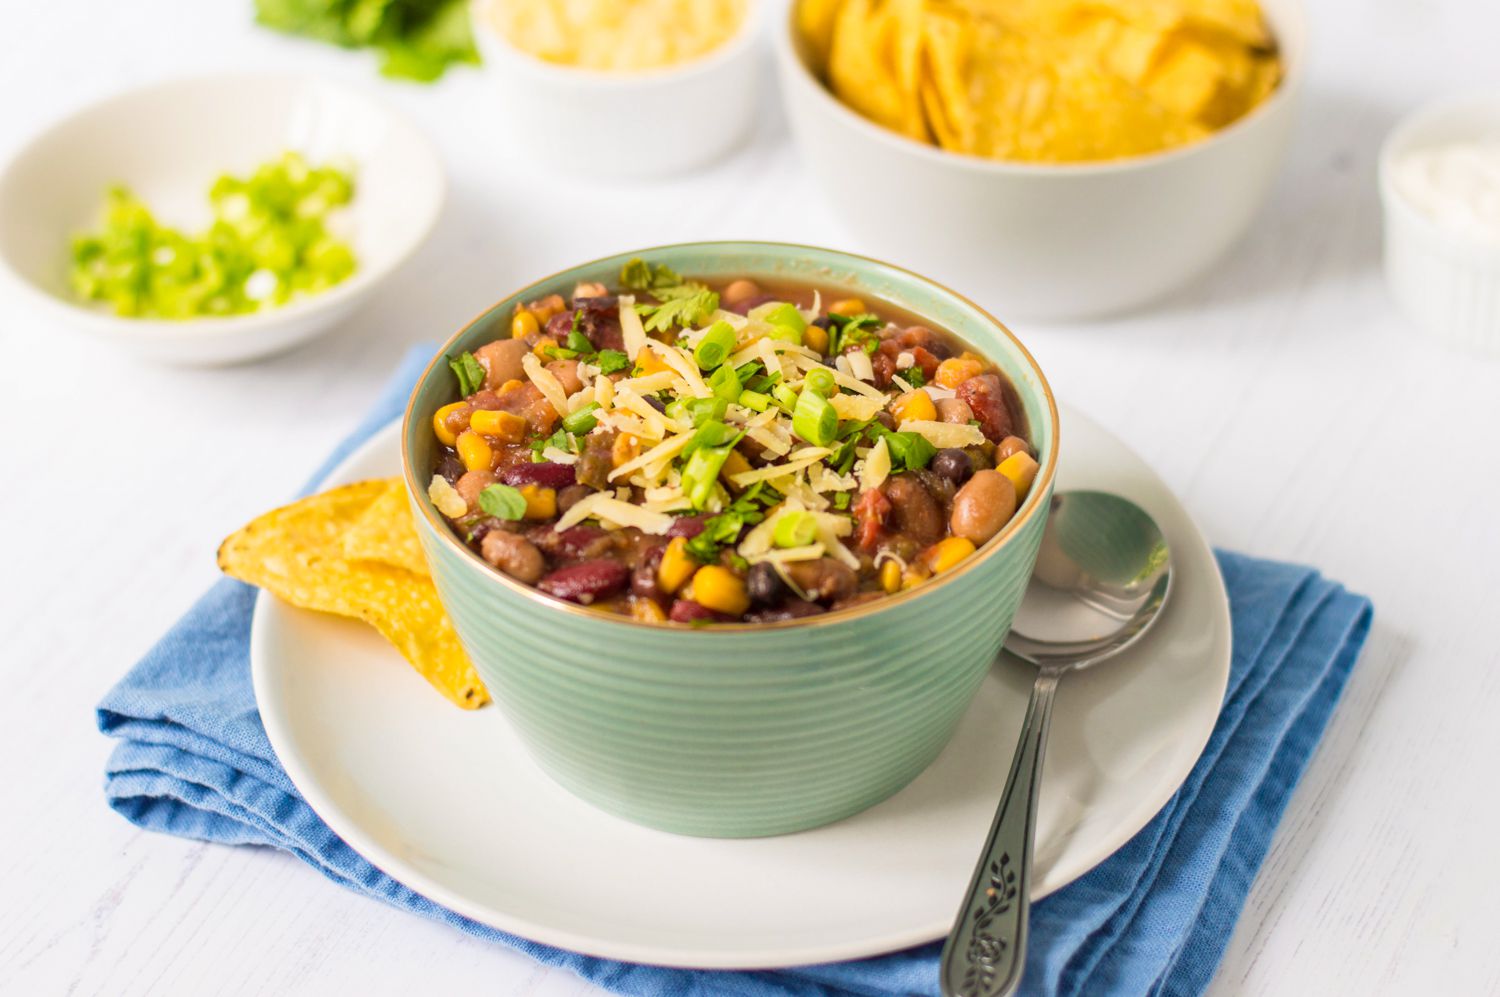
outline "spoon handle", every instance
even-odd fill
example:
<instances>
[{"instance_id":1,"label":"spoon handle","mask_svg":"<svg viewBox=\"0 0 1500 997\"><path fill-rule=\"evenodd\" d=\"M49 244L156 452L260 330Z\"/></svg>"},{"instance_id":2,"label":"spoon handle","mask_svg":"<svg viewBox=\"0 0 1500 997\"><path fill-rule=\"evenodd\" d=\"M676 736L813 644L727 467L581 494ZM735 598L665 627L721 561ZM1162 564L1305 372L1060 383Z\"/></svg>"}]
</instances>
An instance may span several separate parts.
<instances>
[{"instance_id":1,"label":"spoon handle","mask_svg":"<svg viewBox=\"0 0 1500 997\"><path fill-rule=\"evenodd\" d=\"M1043 670L1035 682L1007 784L979 862L941 956L940 980L944 997L995 997L1012 993L1019 985L1024 967L1027 936L1035 806L1051 712L1060 672Z\"/></svg>"}]
</instances>

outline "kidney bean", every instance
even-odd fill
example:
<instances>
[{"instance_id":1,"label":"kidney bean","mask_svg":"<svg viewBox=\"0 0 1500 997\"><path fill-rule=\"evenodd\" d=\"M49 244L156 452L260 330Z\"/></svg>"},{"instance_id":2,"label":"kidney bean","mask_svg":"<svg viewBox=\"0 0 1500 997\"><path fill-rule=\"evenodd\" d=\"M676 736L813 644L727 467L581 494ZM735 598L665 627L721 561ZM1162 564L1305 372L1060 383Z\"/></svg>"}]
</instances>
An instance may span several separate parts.
<instances>
[{"instance_id":1,"label":"kidney bean","mask_svg":"<svg viewBox=\"0 0 1500 997\"><path fill-rule=\"evenodd\" d=\"M746 622L767 623L803 618L823 613L826 609L818 603L792 598L773 608L748 613L745 618Z\"/></svg>"},{"instance_id":2,"label":"kidney bean","mask_svg":"<svg viewBox=\"0 0 1500 997\"><path fill-rule=\"evenodd\" d=\"M963 425L968 423L975 416L967 403L954 397L939 400L936 405L939 420L946 423Z\"/></svg>"},{"instance_id":3,"label":"kidney bean","mask_svg":"<svg viewBox=\"0 0 1500 997\"><path fill-rule=\"evenodd\" d=\"M678 599L673 602L668 616L672 621L682 623L692 623L702 621L727 621L733 619L723 614L719 613L690 600Z\"/></svg>"},{"instance_id":4,"label":"kidney bean","mask_svg":"<svg viewBox=\"0 0 1500 997\"><path fill-rule=\"evenodd\" d=\"M950 529L953 534L968 539L977 546L991 539L1010 519L1016 511L1017 499L1013 485L1008 478L994 470L983 470L976 473L955 495L950 520Z\"/></svg>"},{"instance_id":5,"label":"kidney bean","mask_svg":"<svg viewBox=\"0 0 1500 997\"><path fill-rule=\"evenodd\" d=\"M787 572L793 582L813 601L831 601L849 597L858 589L858 578L854 571L840 561L827 557L815 560L795 562L787 566Z\"/></svg>"},{"instance_id":6,"label":"kidney bean","mask_svg":"<svg viewBox=\"0 0 1500 997\"><path fill-rule=\"evenodd\" d=\"M500 480L505 484L518 487L528 484L557 489L563 489L576 483L574 467L570 465L545 461L518 463L505 468L500 473Z\"/></svg>"},{"instance_id":7,"label":"kidney bean","mask_svg":"<svg viewBox=\"0 0 1500 997\"><path fill-rule=\"evenodd\" d=\"M464 500L472 511L479 508L479 494L488 486L495 483L496 479L495 474L488 470L473 470L464 474L455 485L455 489Z\"/></svg>"},{"instance_id":8,"label":"kidney bean","mask_svg":"<svg viewBox=\"0 0 1500 997\"><path fill-rule=\"evenodd\" d=\"M971 477L974 471L972 459L964 450L956 448L948 448L939 451L932 459L929 466L933 473L957 485L961 485Z\"/></svg>"},{"instance_id":9,"label":"kidney bean","mask_svg":"<svg viewBox=\"0 0 1500 997\"><path fill-rule=\"evenodd\" d=\"M501 339L489 343L475 351L474 355L486 372L485 387L492 390L501 386L511 380L523 380L525 376L521 360L530 349L524 340L512 339Z\"/></svg>"},{"instance_id":10,"label":"kidney bean","mask_svg":"<svg viewBox=\"0 0 1500 997\"><path fill-rule=\"evenodd\" d=\"M609 533L596 526L580 525L558 533L551 525L538 525L527 532L528 538L550 557L561 559L576 559L596 556L612 546Z\"/></svg>"},{"instance_id":11,"label":"kidney bean","mask_svg":"<svg viewBox=\"0 0 1500 997\"><path fill-rule=\"evenodd\" d=\"M771 564L762 562L754 565L749 569L746 580L747 592L753 603L763 606L777 605L785 600L790 591L781 577Z\"/></svg>"},{"instance_id":12,"label":"kidney bean","mask_svg":"<svg viewBox=\"0 0 1500 997\"><path fill-rule=\"evenodd\" d=\"M629 571L622 563L610 559L596 559L557 569L542 577L537 585L541 590L561 599L587 605L620 592L626 585L629 579Z\"/></svg>"},{"instance_id":13,"label":"kidney bean","mask_svg":"<svg viewBox=\"0 0 1500 997\"><path fill-rule=\"evenodd\" d=\"M871 357L874 380L876 387L883 389L889 386L892 377L896 371L895 353L886 353L883 347Z\"/></svg>"},{"instance_id":14,"label":"kidney bean","mask_svg":"<svg viewBox=\"0 0 1500 997\"><path fill-rule=\"evenodd\" d=\"M632 572L630 585L631 591L636 596L653 599L659 603L665 602L669 595L661 589L657 572L665 547L661 545L645 549L639 562Z\"/></svg>"},{"instance_id":15,"label":"kidney bean","mask_svg":"<svg viewBox=\"0 0 1500 997\"><path fill-rule=\"evenodd\" d=\"M998 376L991 374L981 374L964 381L956 390L956 397L969 405L985 436L991 441L998 442L1013 434L1014 422L1005 394L1005 390Z\"/></svg>"},{"instance_id":16,"label":"kidney bean","mask_svg":"<svg viewBox=\"0 0 1500 997\"><path fill-rule=\"evenodd\" d=\"M536 582L542 575L545 564L543 556L537 547L519 535L501 530L493 529L485 533L481 543L481 554L491 564L519 581L530 584Z\"/></svg>"},{"instance_id":17,"label":"kidney bean","mask_svg":"<svg viewBox=\"0 0 1500 997\"><path fill-rule=\"evenodd\" d=\"M677 516L667 530L666 536L673 537L693 538L702 532L706 518L702 516Z\"/></svg>"},{"instance_id":18,"label":"kidney bean","mask_svg":"<svg viewBox=\"0 0 1500 997\"><path fill-rule=\"evenodd\" d=\"M899 474L888 479L884 486L885 494L891 505L891 514L886 524L894 532L907 534L920 543L929 544L942 538L945 531L943 512L935 498L917 478L909 474Z\"/></svg>"}]
</instances>

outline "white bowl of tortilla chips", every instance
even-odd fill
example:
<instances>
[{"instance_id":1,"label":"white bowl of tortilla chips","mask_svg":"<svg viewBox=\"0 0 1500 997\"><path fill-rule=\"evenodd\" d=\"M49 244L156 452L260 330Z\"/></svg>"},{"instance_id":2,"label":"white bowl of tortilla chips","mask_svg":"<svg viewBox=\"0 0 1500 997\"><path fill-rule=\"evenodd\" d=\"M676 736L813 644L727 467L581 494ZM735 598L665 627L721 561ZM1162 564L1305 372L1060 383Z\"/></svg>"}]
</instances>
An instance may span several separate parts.
<instances>
[{"instance_id":1,"label":"white bowl of tortilla chips","mask_svg":"<svg viewBox=\"0 0 1500 997\"><path fill-rule=\"evenodd\" d=\"M488 75L494 78L499 109L518 148L551 170L602 179L638 179L682 172L721 157L745 138L756 115L762 71L763 0L473 0L470 9L474 35Z\"/></svg>"},{"instance_id":2,"label":"white bowl of tortilla chips","mask_svg":"<svg viewBox=\"0 0 1500 997\"><path fill-rule=\"evenodd\" d=\"M806 160L847 227L869 252L935 275L1006 313L1045 319L1085 318L1134 309L1161 297L1209 269L1248 228L1272 183L1288 140L1306 55L1302 0L1084 0L794 0L787 20L774 31L786 111Z\"/></svg>"}]
</instances>

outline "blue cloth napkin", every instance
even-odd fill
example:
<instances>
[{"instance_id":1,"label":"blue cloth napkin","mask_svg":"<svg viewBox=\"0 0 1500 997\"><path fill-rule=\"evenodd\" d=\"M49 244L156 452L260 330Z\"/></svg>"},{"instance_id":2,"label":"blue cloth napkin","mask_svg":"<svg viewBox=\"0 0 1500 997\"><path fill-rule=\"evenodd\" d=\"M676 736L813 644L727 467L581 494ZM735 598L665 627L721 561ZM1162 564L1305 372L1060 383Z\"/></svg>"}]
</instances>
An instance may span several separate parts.
<instances>
[{"instance_id":1,"label":"blue cloth napkin","mask_svg":"<svg viewBox=\"0 0 1500 997\"><path fill-rule=\"evenodd\" d=\"M1371 604L1310 569L1219 553L1234 620L1233 660L1224 709L1207 747L1182 788L1151 822L1107 861L1034 907L1024 991L1031 994L1199 994L1208 986L1285 806L1336 705L1371 624ZM271 845L291 852L333 880L354 890L518 950L543 963L567 968L603 987L628 995L936 995L938 944L854 962L763 972L690 971L612 962L536 944L468 921L387 877L340 840L304 802L276 760L259 718L249 673L248 644L254 589L227 579L216 584L104 698L97 712L101 731L120 740L108 763L104 790L111 807L143 828L214 842ZM411 351L369 415L312 478L310 489L359 442L398 415L431 347Z\"/></svg>"}]
</instances>

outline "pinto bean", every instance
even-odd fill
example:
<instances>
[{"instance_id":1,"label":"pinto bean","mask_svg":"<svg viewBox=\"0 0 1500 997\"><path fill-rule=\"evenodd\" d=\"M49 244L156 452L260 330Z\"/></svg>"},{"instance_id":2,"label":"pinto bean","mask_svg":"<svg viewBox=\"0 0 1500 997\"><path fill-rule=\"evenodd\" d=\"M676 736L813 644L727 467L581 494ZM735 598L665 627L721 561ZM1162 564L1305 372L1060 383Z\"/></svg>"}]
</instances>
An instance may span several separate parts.
<instances>
[{"instance_id":1,"label":"pinto bean","mask_svg":"<svg viewBox=\"0 0 1500 997\"><path fill-rule=\"evenodd\" d=\"M723 293L723 298L727 305L732 307L761 293L760 287L754 282L747 279L738 279L728 284Z\"/></svg>"},{"instance_id":2,"label":"pinto bean","mask_svg":"<svg viewBox=\"0 0 1500 997\"><path fill-rule=\"evenodd\" d=\"M840 561L827 557L814 560L795 562L787 566L787 571L793 582L814 601L833 601L851 596L858 588L858 578L854 571Z\"/></svg>"},{"instance_id":3,"label":"pinto bean","mask_svg":"<svg viewBox=\"0 0 1500 997\"><path fill-rule=\"evenodd\" d=\"M557 502L559 513L565 513L579 501L593 493L592 489L582 485L573 484L564 487L557 492Z\"/></svg>"},{"instance_id":4,"label":"pinto bean","mask_svg":"<svg viewBox=\"0 0 1500 997\"><path fill-rule=\"evenodd\" d=\"M454 487L467 504L470 510L477 510L479 506L479 495L488 486L495 483L496 477L492 471L486 470L467 471L457 482Z\"/></svg>"},{"instance_id":5,"label":"pinto bean","mask_svg":"<svg viewBox=\"0 0 1500 997\"><path fill-rule=\"evenodd\" d=\"M523 379L525 375L522 366L522 359L530 349L524 340L512 339L500 339L479 348L474 355L486 372L485 387L494 390L508 381Z\"/></svg>"},{"instance_id":6,"label":"pinto bean","mask_svg":"<svg viewBox=\"0 0 1500 997\"><path fill-rule=\"evenodd\" d=\"M886 525L891 531L908 535L923 545L933 543L944 536L944 517L940 505L921 481L911 474L899 474L888 479L883 489L892 509Z\"/></svg>"},{"instance_id":7,"label":"pinto bean","mask_svg":"<svg viewBox=\"0 0 1500 997\"><path fill-rule=\"evenodd\" d=\"M514 464L503 469L498 476L501 482L516 487L520 487L528 484L557 489L563 489L576 483L574 466L547 461L535 462L528 461Z\"/></svg>"},{"instance_id":8,"label":"pinto bean","mask_svg":"<svg viewBox=\"0 0 1500 997\"><path fill-rule=\"evenodd\" d=\"M536 583L541 576L545 566L543 555L531 542L516 534L500 530L489 530L481 542L481 555L492 565L519 581L529 584Z\"/></svg>"},{"instance_id":9,"label":"pinto bean","mask_svg":"<svg viewBox=\"0 0 1500 997\"><path fill-rule=\"evenodd\" d=\"M955 496L949 521L952 534L968 539L977 546L983 544L997 534L1015 513L1017 505L1016 490L1008 478L994 470L977 471Z\"/></svg>"},{"instance_id":10,"label":"pinto bean","mask_svg":"<svg viewBox=\"0 0 1500 997\"><path fill-rule=\"evenodd\" d=\"M937 402L936 408L940 422L963 425L968 423L975 415L967 403L955 397L943 399Z\"/></svg>"},{"instance_id":11,"label":"pinto bean","mask_svg":"<svg viewBox=\"0 0 1500 997\"><path fill-rule=\"evenodd\" d=\"M1008 436L997 444L994 455L994 459L997 464L1015 453L1030 453L1030 447L1022 438L1015 436Z\"/></svg>"},{"instance_id":12,"label":"pinto bean","mask_svg":"<svg viewBox=\"0 0 1500 997\"><path fill-rule=\"evenodd\" d=\"M552 361L546 364L544 368L555 375L561 384L566 394L571 395L582 389L582 381L578 374L578 361L570 359Z\"/></svg>"},{"instance_id":13,"label":"pinto bean","mask_svg":"<svg viewBox=\"0 0 1500 997\"><path fill-rule=\"evenodd\" d=\"M613 559L596 559L553 570L536 584L541 590L561 599L587 605L620 592L628 584L630 571L623 564Z\"/></svg>"}]
</instances>

